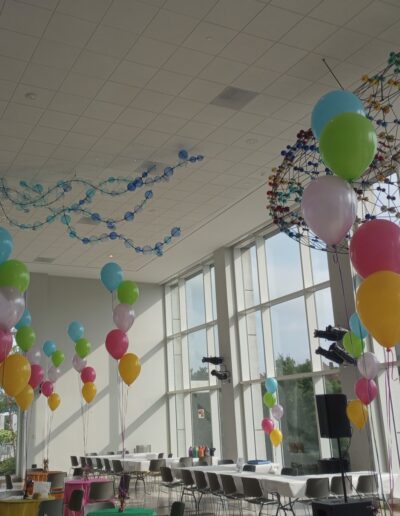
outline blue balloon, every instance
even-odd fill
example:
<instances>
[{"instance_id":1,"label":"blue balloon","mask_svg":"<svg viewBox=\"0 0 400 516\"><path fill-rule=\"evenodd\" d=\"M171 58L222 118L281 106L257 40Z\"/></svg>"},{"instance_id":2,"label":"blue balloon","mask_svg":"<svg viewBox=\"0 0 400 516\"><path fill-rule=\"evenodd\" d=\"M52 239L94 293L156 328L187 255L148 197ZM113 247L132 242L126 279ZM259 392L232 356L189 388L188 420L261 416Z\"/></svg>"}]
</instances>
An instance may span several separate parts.
<instances>
[{"instance_id":1,"label":"blue balloon","mask_svg":"<svg viewBox=\"0 0 400 516\"><path fill-rule=\"evenodd\" d=\"M274 378L267 378L265 381L265 387L267 391L271 393L275 393L277 391L278 385L277 380Z\"/></svg>"},{"instance_id":2,"label":"blue balloon","mask_svg":"<svg viewBox=\"0 0 400 516\"><path fill-rule=\"evenodd\" d=\"M363 339L367 337L368 336L368 332L361 322L357 313L353 313L349 320L350 329L355 335L361 339Z\"/></svg>"},{"instance_id":3,"label":"blue balloon","mask_svg":"<svg viewBox=\"0 0 400 516\"><path fill-rule=\"evenodd\" d=\"M5 228L1 227L0 228L0 264L4 262L9 259L12 254L13 250L13 240L11 235Z\"/></svg>"},{"instance_id":4,"label":"blue balloon","mask_svg":"<svg viewBox=\"0 0 400 516\"><path fill-rule=\"evenodd\" d=\"M32 320L31 314L30 313L28 309L26 308L21 318L15 326L16 329L18 330L23 327L27 326L31 326Z\"/></svg>"},{"instance_id":5,"label":"blue balloon","mask_svg":"<svg viewBox=\"0 0 400 516\"><path fill-rule=\"evenodd\" d=\"M49 357L56 351L56 346L55 342L48 340L44 342L43 347L43 351L46 356Z\"/></svg>"},{"instance_id":6,"label":"blue balloon","mask_svg":"<svg viewBox=\"0 0 400 516\"><path fill-rule=\"evenodd\" d=\"M82 324L78 321L72 321L68 327L68 334L71 339L75 342L83 337L84 333L84 328Z\"/></svg>"},{"instance_id":7,"label":"blue balloon","mask_svg":"<svg viewBox=\"0 0 400 516\"><path fill-rule=\"evenodd\" d=\"M327 123L338 115L343 113L350 112L357 113L365 116L364 107L360 99L350 91L342 90L337 90L328 93L319 99L312 112L311 121L311 125L314 136L319 139Z\"/></svg>"},{"instance_id":8,"label":"blue balloon","mask_svg":"<svg viewBox=\"0 0 400 516\"><path fill-rule=\"evenodd\" d=\"M113 262L108 262L110 263L105 264L101 270L101 280L104 286L111 292L117 289L120 284L124 279L122 268L118 264Z\"/></svg>"}]
</instances>

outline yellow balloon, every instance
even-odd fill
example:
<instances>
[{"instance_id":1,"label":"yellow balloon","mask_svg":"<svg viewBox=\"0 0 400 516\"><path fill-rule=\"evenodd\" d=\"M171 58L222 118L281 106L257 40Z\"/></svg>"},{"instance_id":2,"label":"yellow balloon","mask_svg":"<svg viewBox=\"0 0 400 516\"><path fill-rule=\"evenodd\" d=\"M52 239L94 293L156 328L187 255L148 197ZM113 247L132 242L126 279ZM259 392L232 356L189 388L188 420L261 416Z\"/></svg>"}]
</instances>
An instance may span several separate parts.
<instances>
[{"instance_id":1,"label":"yellow balloon","mask_svg":"<svg viewBox=\"0 0 400 516\"><path fill-rule=\"evenodd\" d=\"M283 436L280 430L276 428L274 429L273 429L269 435L271 442L275 447L282 443L282 439L283 441Z\"/></svg>"},{"instance_id":2,"label":"yellow balloon","mask_svg":"<svg viewBox=\"0 0 400 516\"><path fill-rule=\"evenodd\" d=\"M141 365L138 356L132 353L127 353L120 359L118 367L120 375L124 382L129 386L134 382L139 375L141 370Z\"/></svg>"},{"instance_id":3,"label":"yellow balloon","mask_svg":"<svg viewBox=\"0 0 400 516\"><path fill-rule=\"evenodd\" d=\"M23 390L15 397L15 401L22 411L26 411L32 403L34 398L34 391L31 385L27 384Z\"/></svg>"},{"instance_id":4,"label":"yellow balloon","mask_svg":"<svg viewBox=\"0 0 400 516\"><path fill-rule=\"evenodd\" d=\"M96 385L92 382L88 382L83 385L82 389L82 393L83 397L87 403L91 403L95 397L97 392Z\"/></svg>"},{"instance_id":5,"label":"yellow balloon","mask_svg":"<svg viewBox=\"0 0 400 516\"><path fill-rule=\"evenodd\" d=\"M366 424L368 420L368 409L360 400L356 399L357 400L352 400L348 402L346 410L347 415L349 419L354 426L361 430Z\"/></svg>"},{"instance_id":6,"label":"yellow balloon","mask_svg":"<svg viewBox=\"0 0 400 516\"><path fill-rule=\"evenodd\" d=\"M60 404L61 400L60 396L56 393L52 393L48 398L48 405L51 410L54 411L57 409Z\"/></svg>"},{"instance_id":7,"label":"yellow balloon","mask_svg":"<svg viewBox=\"0 0 400 516\"><path fill-rule=\"evenodd\" d=\"M29 381L31 373L31 367L29 361L22 354L17 353L7 357L0 365L0 384L9 396L16 397L25 388Z\"/></svg>"},{"instance_id":8,"label":"yellow balloon","mask_svg":"<svg viewBox=\"0 0 400 516\"><path fill-rule=\"evenodd\" d=\"M389 271L381 271L370 275L362 282L357 291L356 299L357 301L357 311L363 324L377 341L385 348L390 348L397 344L400 340L400 274Z\"/></svg>"}]
</instances>

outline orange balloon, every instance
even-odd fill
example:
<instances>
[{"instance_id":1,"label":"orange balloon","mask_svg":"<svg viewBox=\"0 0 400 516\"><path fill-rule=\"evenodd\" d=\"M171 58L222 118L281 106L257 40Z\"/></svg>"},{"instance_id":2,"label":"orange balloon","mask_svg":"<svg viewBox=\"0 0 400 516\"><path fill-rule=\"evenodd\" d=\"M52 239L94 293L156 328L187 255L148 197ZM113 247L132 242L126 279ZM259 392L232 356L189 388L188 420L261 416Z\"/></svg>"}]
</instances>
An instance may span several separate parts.
<instances>
[{"instance_id":1,"label":"orange balloon","mask_svg":"<svg viewBox=\"0 0 400 516\"><path fill-rule=\"evenodd\" d=\"M346 412L349 419L353 425L360 429L364 428L368 420L368 409L360 400L356 399L357 400L350 400L347 405Z\"/></svg>"},{"instance_id":2,"label":"orange balloon","mask_svg":"<svg viewBox=\"0 0 400 516\"><path fill-rule=\"evenodd\" d=\"M9 396L15 397L25 388L29 381L31 374L31 367L29 361L22 354L17 353L7 357L0 365L0 384Z\"/></svg>"},{"instance_id":3,"label":"orange balloon","mask_svg":"<svg viewBox=\"0 0 400 516\"><path fill-rule=\"evenodd\" d=\"M141 370L141 365L138 356L132 353L127 353L120 359L118 367L120 375L124 382L129 386L134 382L139 375Z\"/></svg>"},{"instance_id":4,"label":"orange balloon","mask_svg":"<svg viewBox=\"0 0 400 516\"><path fill-rule=\"evenodd\" d=\"M56 393L53 392L48 398L48 405L51 410L54 411L57 409L61 402L61 400L60 396Z\"/></svg>"},{"instance_id":5,"label":"orange balloon","mask_svg":"<svg viewBox=\"0 0 400 516\"><path fill-rule=\"evenodd\" d=\"M34 391L31 385L27 384L21 392L15 397L15 401L22 411L26 411L30 406L32 403L34 399Z\"/></svg>"},{"instance_id":6,"label":"orange balloon","mask_svg":"<svg viewBox=\"0 0 400 516\"><path fill-rule=\"evenodd\" d=\"M83 385L82 390L82 395L85 400L87 403L91 403L95 397L97 392L96 385L92 382L88 382Z\"/></svg>"}]
</instances>

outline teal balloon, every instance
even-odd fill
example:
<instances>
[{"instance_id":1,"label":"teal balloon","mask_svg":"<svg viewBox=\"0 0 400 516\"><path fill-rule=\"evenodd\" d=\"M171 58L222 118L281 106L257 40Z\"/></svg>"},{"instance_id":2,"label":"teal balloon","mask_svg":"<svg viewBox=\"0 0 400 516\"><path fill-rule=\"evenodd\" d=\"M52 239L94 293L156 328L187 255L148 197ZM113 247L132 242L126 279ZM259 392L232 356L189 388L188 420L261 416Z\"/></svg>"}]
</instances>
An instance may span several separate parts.
<instances>
[{"instance_id":1,"label":"teal balloon","mask_svg":"<svg viewBox=\"0 0 400 516\"><path fill-rule=\"evenodd\" d=\"M68 334L71 339L75 342L83 337L84 333L84 326L78 321L72 321L68 327Z\"/></svg>"},{"instance_id":2,"label":"teal balloon","mask_svg":"<svg viewBox=\"0 0 400 516\"><path fill-rule=\"evenodd\" d=\"M51 357L52 355L56 350L56 346L55 342L48 340L44 342L43 346L43 350L44 354L48 357Z\"/></svg>"},{"instance_id":3,"label":"teal balloon","mask_svg":"<svg viewBox=\"0 0 400 516\"><path fill-rule=\"evenodd\" d=\"M124 279L122 268L118 264L114 262L109 262L102 267L100 277L103 284L111 293L118 288L121 283Z\"/></svg>"},{"instance_id":4,"label":"teal balloon","mask_svg":"<svg viewBox=\"0 0 400 516\"><path fill-rule=\"evenodd\" d=\"M13 252L13 240L11 235L5 228L1 227L0 228L0 263L2 263L9 259Z\"/></svg>"},{"instance_id":5,"label":"teal balloon","mask_svg":"<svg viewBox=\"0 0 400 516\"><path fill-rule=\"evenodd\" d=\"M16 329L18 330L23 327L27 326L31 326L32 320L32 318L29 310L26 308L21 318L15 326Z\"/></svg>"},{"instance_id":6,"label":"teal balloon","mask_svg":"<svg viewBox=\"0 0 400 516\"><path fill-rule=\"evenodd\" d=\"M365 116L364 107L362 102L356 95L349 91L343 90L336 90L328 93L319 99L312 112L311 121L311 125L314 136L319 140L327 123L338 115L344 113L350 112L359 114Z\"/></svg>"},{"instance_id":7,"label":"teal balloon","mask_svg":"<svg viewBox=\"0 0 400 516\"><path fill-rule=\"evenodd\" d=\"M368 332L361 322L357 313L353 313L349 320L350 329L358 338L363 339L367 337L368 336Z\"/></svg>"},{"instance_id":8,"label":"teal balloon","mask_svg":"<svg viewBox=\"0 0 400 516\"><path fill-rule=\"evenodd\" d=\"M265 381L265 387L267 391L271 393L275 393L277 390L278 384L276 379L274 378L267 378Z\"/></svg>"}]
</instances>

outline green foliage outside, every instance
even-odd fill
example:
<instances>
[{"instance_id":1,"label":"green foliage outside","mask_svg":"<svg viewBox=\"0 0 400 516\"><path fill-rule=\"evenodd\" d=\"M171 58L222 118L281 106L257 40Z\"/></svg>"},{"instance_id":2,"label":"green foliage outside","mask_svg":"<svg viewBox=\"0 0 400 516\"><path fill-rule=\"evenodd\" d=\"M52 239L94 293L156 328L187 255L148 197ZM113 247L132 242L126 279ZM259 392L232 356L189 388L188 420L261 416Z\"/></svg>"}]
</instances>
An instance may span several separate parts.
<instances>
[{"instance_id":1,"label":"green foliage outside","mask_svg":"<svg viewBox=\"0 0 400 516\"><path fill-rule=\"evenodd\" d=\"M0 475L10 474L14 474L16 469L15 457L10 457L2 461L0 461Z\"/></svg>"}]
</instances>

